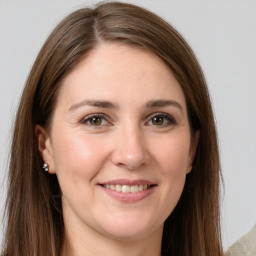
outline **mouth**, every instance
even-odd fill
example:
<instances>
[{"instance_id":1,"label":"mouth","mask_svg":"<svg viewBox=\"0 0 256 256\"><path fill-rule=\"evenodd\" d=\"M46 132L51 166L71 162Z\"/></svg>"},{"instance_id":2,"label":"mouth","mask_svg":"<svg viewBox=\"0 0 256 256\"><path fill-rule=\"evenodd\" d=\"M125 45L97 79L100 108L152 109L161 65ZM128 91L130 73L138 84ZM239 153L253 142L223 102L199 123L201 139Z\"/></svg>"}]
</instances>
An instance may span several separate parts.
<instances>
[{"instance_id":1,"label":"mouth","mask_svg":"<svg viewBox=\"0 0 256 256\"><path fill-rule=\"evenodd\" d=\"M109 181L104 183L98 184L107 194L113 198L123 202L134 202L139 201L151 195L157 186L157 184L153 184L152 182L144 180L139 180L135 181L127 180L119 179L121 180L117 180Z\"/></svg>"},{"instance_id":2,"label":"mouth","mask_svg":"<svg viewBox=\"0 0 256 256\"><path fill-rule=\"evenodd\" d=\"M116 184L101 184L104 188L112 190L117 192L126 193L137 193L142 191L147 190L157 185L153 184L146 184L132 185L124 184L126 185Z\"/></svg>"}]
</instances>

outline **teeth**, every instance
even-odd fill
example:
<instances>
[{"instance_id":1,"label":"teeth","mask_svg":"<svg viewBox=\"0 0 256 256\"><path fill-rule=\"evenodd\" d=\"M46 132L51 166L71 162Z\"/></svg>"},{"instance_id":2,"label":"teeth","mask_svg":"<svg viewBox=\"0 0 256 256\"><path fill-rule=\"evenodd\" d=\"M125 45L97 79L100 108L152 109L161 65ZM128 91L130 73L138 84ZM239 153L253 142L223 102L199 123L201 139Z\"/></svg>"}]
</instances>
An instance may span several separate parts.
<instances>
[{"instance_id":1,"label":"teeth","mask_svg":"<svg viewBox=\"0 0 256 256\"><path fill-rule=\"evenodd\" d=\"M115 189L112 189L118 191L116 192L121 192L122 190L122 186L121 185L117 185L116 184Z\"/></svg>"},{"instance_id":2,"label":"teeth","mask_svg":"<svg viewBox=\"0 0 256 256\"><path fill-rule=\"evenodd\" d=\"M122 192L125 193L130 193L131 191L131 187L127 185L123 185L122 188Z\"/></svg>"},{"instance_id":3,"label":"teeth","mask_svg":"<svg viewBox=\"0 0 256 256\"><path fill-rule=\"evenodd\" d=\"M104 184L103 186L108 189L114 190L118 192L129 193L136 193L147 189L151 186L146 184L134 185L131 186L127 185L118 185L108 184Z\"/></svg>"},{"instance_id":4,"label":"teeth","mask_svg":"<svg viewBox=\"0 0 256 256\"><path fill-rule=\"evenodd\" d=\"M135 186L131 186L131 193L135 193L139 191L138 186L139 185L133 185Z\"/></svg>"}]
</instances>

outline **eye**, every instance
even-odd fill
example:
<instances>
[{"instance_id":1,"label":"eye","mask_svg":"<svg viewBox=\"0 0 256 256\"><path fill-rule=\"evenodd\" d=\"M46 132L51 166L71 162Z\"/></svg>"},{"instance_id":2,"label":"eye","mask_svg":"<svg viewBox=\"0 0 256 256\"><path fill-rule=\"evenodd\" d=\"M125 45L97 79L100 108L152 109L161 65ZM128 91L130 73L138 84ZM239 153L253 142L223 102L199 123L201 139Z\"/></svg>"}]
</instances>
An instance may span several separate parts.
<instances>
[{"instance_id":1,"label":"eye","mask_svg":"<svg viewBox=\"0 0 256 256\"><path fill-rule=\"evenodd\" d=\"M91 114L93 115L89 115L83 118L81 122L83 124L91 126L98 126L109 125L109 123L106 118L105 115L101 114Z\"/></svg>"},{"instance_id":2,"label":"eye","mask_svg":"<svg viewBox=\"0 0 256 256\"><path fill-rule=\"evenodd\" d=\"M163 113L154 113L154 114L150 116L148 121L147 121L146 125L161 126L166 126L173 125L177 124L175 119L171 116L169 114Z\"/></svg>"}]
</instances>

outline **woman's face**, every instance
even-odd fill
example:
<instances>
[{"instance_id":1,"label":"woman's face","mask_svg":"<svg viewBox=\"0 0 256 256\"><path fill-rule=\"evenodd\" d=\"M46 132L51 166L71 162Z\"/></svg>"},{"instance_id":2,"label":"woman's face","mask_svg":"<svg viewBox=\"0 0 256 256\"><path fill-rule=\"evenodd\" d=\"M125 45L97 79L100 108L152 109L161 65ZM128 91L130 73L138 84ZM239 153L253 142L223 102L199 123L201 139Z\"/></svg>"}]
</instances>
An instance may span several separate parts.
<instances>
[{"instance_id":1,"label":"woman's face","mask_svg":"<svg viewBox=\"0 0 256 256\"><path fill-rule=\"evenodd\" d=\"M187 173L190 172L195 151L196 143L192 143L184 95L179 84L167 66L157 56L142 50L120 45L101 44L94 50L65 78L59 93L49 136L44 136L43 131L39 132L39 146L45 162L49 164L50 173L56 173L62 192L62 198L64 221L67 228L77 228L81 230L123 240L130 240L145 237L155 233L162 233L163 224L168 215L172 212L180 197L182 192Z\"/></svg>"}]
</instances>

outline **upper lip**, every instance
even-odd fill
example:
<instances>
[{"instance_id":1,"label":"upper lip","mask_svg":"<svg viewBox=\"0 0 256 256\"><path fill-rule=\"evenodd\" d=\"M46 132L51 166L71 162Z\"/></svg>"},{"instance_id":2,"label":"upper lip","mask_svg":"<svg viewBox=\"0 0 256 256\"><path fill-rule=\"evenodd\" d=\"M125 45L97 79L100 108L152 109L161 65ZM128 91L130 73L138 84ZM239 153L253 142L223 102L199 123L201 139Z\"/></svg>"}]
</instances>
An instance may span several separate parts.
<instances>
[{"instance_id":1,"label":"upper lip","mask_svg":"<svg viewBox=\"0 0 256 256\"><path fill-rule=\"evenodd\" d=\"M104 185L108 184L113 185L131 185L129 186L136 185L140 185L145 184L150 185L154 185L156 184L150 181L141 179L137 180L121 179L114 179L116 180L111 180L104 182L98 184Z\"/></svg>"}]
</instances>

